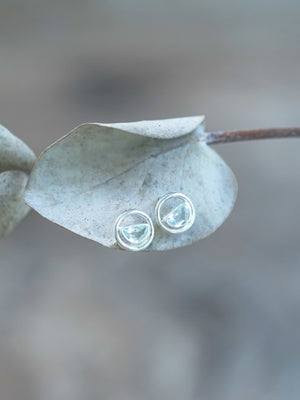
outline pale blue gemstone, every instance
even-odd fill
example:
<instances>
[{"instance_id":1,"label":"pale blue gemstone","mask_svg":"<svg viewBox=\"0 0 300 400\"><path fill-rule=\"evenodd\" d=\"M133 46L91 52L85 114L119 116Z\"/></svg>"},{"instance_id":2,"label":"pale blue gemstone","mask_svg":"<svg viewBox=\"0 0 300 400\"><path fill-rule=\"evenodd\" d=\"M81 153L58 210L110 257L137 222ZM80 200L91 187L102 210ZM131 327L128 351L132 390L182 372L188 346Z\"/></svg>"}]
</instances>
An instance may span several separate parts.
<instances>
[{"instance_id":1,"label":"pale blue gemstone","mask_svg":"<svg viewBox=\"0 0 300 400\"><path fill-rule=\"evenodd\" d=\"M149 224L134 224L136 225L131 225L123 227L121 229L122 236L129 242L133 244L140 244L147 240L150 234Z\"/></svg>"},{"instance_id":2,"label":"pale blue gemstone","mask_svg":"<svg viewBox=\"0 0 300 400\"><path fill-rule=\"evenodd\" d=\"M175 208L165 216L164 221L170 228L177 229L184 227L189 220L191 215L191 211L189 206L185 203L181 204Z\"/></svg>"}]
</instances>

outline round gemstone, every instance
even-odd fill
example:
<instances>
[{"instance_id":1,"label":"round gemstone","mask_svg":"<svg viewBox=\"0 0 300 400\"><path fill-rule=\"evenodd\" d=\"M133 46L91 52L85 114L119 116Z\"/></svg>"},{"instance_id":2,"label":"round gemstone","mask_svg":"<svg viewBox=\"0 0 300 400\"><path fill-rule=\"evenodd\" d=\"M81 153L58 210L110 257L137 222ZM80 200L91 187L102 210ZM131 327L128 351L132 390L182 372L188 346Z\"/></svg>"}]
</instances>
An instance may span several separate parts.
<instances>
[{"instance_id":1,"label":"round gemstone","mask_svg":"<svg viewBox=\"0 0 300 400\"><path fill-rule=\"evenodd\" d=\"M116 221L115 226L115 236L119 246L125 249L133 251L139 251L147 248L151 243L153 239L154 235L154 229L153 224L149 216L141 211L135 210L131 210L125 212L120 215Z\"/></svg>"},{"instance_id":2,"label":"round gemstone","mask_svg":"<svg viewBox=\"0 0 300 400\"><path fill-rule=\"evenodd\" d=\"M131 243L136 244L143 242L148 239L150 231L149 226L146 224L138 224L134 225L126 226L119 229L123 237Z\"/></svg>"},{"instance_id":3,"label":"round gemstone","mask_svg":"<svg viewBox=\"0 0 300 400\"><path fill-rule=\"evenodd\" d=\"M193 205L190 199L186 196L180 193L169 193L161 198L158 202L156 208L156 217L159 224L167 231L173 233L181 233L186 231L193 225L195 218L195 213Z\"/></svg>"}]
</instances>

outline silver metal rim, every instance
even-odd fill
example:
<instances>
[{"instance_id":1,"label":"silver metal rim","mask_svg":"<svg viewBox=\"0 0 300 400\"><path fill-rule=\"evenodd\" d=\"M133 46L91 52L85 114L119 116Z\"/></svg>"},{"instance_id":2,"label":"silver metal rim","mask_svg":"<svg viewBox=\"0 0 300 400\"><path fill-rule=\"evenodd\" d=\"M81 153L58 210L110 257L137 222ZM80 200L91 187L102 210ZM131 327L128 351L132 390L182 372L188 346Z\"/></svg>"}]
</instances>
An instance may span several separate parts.
<instances>
[{"instance_id":1,"label":"silver metal rim","mask_svg":"<svg viewBox=\"0 0 300 400\"><path fill-rule=\"evenodd\" d=\"M152 243L154 236L154 226L152 221L150 217L145 213L141 211L137 210L129 210L124 212L116 219L115 226L115 237L117 242L120 247L126 250L135 251L140 251L145 249ZM124 240L123 236L121 233L121 224L125 218L126 218L131 215L137 215L143 218L150 228L150 233L149 237L145 240L138 246L133 246L132 244L128 243Z\"/></svg>"},{"instance_id":2,"label":"silver metal rim","mask_svg":"<svg viewBox=\"0 0 300 400\"><path fill-rule=\"evenodd\" d=\"M161 197L158 201L156 205L155 211L157 223L166 231L175 234L184 232L191 228L195 220L195 210L192 201L185 195L181 193L173 192L175 193L169 193ZM190 218L182 228L176 229L171 228L164 223L162 218L161 215L161 208L164 203L171 198L178 198L183 200L189 205L190 211Z\"/></svg>"}]
</instances>

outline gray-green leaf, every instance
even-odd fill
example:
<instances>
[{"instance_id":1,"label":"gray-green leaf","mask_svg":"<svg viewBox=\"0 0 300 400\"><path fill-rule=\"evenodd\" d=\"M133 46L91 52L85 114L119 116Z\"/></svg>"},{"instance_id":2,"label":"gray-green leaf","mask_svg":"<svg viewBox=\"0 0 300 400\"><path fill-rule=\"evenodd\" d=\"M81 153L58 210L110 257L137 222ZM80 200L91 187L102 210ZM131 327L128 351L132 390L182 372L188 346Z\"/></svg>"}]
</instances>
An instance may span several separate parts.
<instances>
[{"instance_id":1,"label":"gray-green leaf","mask_svg":"<svg viewBox=\"0 0 300 400\"><path fill-rule=\"evenodd\" d=\"M221 158L204 142L203 126L204 116L154 121L149 121L121 124L84 124L74 129L71 133L52 145L41 156L32 172L25 195L26 202L44 217L80 235L112 248L118 247L114 236L114 224L117 217L125 210L136 209L146 212L154 220L155 204L159 197L169 192L181 192L190 197L196 209L196 221L190 230L180 235L174 235L162 232L155 224L155 236L149 250L166 250L187 245L211 234L222 224L229 214L236 198L237 186L233 173Z\"/></svg>"},{"instance_id":2,"label":"gray-green leaf","mask_svg":"<svg viewBox=\"0 0 300 400\"><path fill-rule=\"evenodd\" d=\"M10 233L13 229L26 215L30 209L24 202L24 192L30 171L32 168L35 161L35 155L22 141L10 133L7 129L0 125L0 239Z\"/></svg>"}]
</instances>

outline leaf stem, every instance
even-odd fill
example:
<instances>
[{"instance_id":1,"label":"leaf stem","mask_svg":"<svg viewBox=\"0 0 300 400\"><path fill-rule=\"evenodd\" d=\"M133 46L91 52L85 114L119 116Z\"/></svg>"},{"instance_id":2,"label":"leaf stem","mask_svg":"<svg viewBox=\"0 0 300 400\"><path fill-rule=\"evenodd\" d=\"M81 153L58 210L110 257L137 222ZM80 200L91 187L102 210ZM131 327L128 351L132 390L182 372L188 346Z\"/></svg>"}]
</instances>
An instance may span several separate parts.
<instances>
[{"instance_id":1,"label":"leaf stem","mask_svg":"<svg viewBox=\"0 0 300 400\"><path fill-rule=\"evenodd\" d=\"M249 130L217 132L205 132L206 141L208 144L227 143L240 141L251 140L263 139L274 138L281 138L300 137L300 127L288 128L277 128L263 129Z\"/></svg>"}]
</instances>

